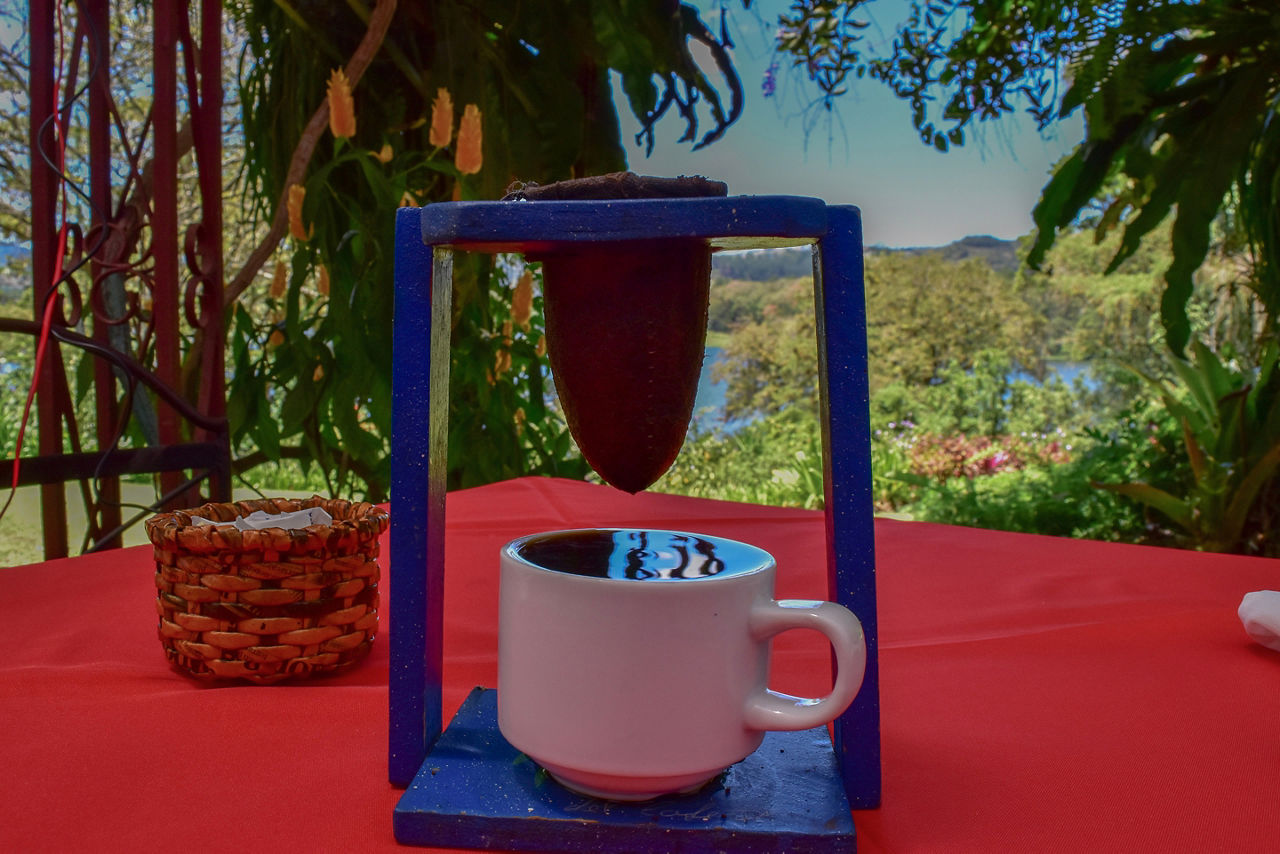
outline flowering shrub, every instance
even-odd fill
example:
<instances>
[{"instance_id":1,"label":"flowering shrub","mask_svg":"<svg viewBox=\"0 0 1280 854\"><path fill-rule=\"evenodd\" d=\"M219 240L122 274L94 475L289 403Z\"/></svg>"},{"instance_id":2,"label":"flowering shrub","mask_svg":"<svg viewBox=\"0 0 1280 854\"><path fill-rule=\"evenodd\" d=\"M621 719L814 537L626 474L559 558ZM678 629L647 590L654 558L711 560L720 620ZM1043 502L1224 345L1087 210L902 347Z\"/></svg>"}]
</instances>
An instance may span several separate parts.
<instances>
[{"instance_id":1,"label":"flowering shrub","mask_svg":"<svg viewBox=\"0 0 1280 854\"><path fill-rule=\"evenodd\" d=\"M1127 449L1144 447L1127 442L1118 447L1095 429L1069 434L1064 430L1022 432L995 437L943 435L923 430L909 421L899 421L873 432L872 453L876 513L917 520L1106 540L1144 541L1149 535L1140 512L1111 494L1093 487L1090 481L1100 473L1142 467ZM1129 425L1144 442L1147 437L1147 424L1121 419L1120 426Z\"/></svg>"},{"instance_id":2,"label":"flowering shrub","mask_svg":"<svg viewBox=\"0 0 1280 854\"><path fill-rule=\"evenodd\" d=\"M1066 433L1060 429L1048 433L1030 432L995 437L939 434L921 430L912 421L904 420L873 431L872 452L876 505L879 510L896 510L919 499L922 491L931 485L941 485L954 478L970 479L1025 469L1029 466L1051 466L1071 461L1073 445Z\"/></svg>"},{"instance_id":3,"label":"flowering shrub","mask_svg":"<svg viewBox=\"0 0 1280 854\"><path fill-rule=\"evenodd\" d=\"M924 434L915 438L911 445L908 457L909 469L912 473L942 482L952 477L977 477L1005 471L1023 469L1029 464L1049 464L1065 462L1070 459L1069 445L1064 442L1065 436L1049 436L1038 434L999 437L995 439L984 436L969 437L964 435L946 436Z\"/></svg>"},{"instance_id":4,"label":"flowering shrub","mask_svg":"<svg viewBox=\"0 0 1280 854\"><path fill-rule=\"evenodd\" d=\"M1020 431L995 437L946 435L927 430L907 419L891 420L872 433L873 498L877 514L924 521L1113 541L1169 543L1168 532L1153 526L1136 504L1091 484L1097 480L1140 479L1167 486L1175 476L1170 449L1180 436L1176 426L1145 401L1136 401L1133 408L1098 426L1080 430ZM821 507L823 496L822 453L817 415L808 407L794 406L752 422L732 435L714 431L694 436L666 476L655 487L658 491L786 506Z\"/></svg>"}]
</instances>

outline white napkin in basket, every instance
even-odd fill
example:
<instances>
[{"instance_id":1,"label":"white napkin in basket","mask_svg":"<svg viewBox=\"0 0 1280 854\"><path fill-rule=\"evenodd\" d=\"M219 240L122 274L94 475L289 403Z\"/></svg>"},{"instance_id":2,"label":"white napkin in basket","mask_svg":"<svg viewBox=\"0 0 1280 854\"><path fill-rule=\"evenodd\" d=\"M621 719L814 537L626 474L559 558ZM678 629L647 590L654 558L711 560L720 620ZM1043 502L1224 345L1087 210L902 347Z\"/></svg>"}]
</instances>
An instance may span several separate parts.
<instances>
[{"instance_id":1,"label":"white napkin in basket","mask_svg":"<svg viewBox=\"0 0 1280 854\"><path fill-rule=\"evenodd\" d=\"M1246 593L1237 611L1247 633L1258 643L1269 648L1280 651L1280 591L1265 590Z\"/></svg>"},{"instance_id":2,"label":"white napkin in basket","mask_svg":"<svg viewBox=\"0 0 1280 854\"><path fill-rule=\"evenodd\" d=\"M237 517L233 523L219 522L196 516L191 517L192 525L220 525L233 524L238 530L260 530L266 528L298 529L313 525L329 525L333 521L331 515L318 506L307 509L288 513L270 514L262 510L255 511L247 516Z\"/></svg>"}]
</instances>

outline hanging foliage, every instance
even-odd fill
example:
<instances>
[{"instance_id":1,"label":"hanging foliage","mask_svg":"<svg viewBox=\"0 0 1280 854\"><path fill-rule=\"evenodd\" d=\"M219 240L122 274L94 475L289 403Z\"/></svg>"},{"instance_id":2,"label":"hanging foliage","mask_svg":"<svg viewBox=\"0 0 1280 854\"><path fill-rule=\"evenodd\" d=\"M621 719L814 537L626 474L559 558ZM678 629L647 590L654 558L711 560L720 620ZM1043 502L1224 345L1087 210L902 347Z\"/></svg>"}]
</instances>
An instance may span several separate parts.
<instances>
[{"instance_id":1,"label":"hanging foliage","mask_svg":"<svg viewBox=\"0 0 1280 854\"><path fill-rule=\"evenodd\" d=\"M334 493L357 491L376 501L386 497L388 480L394 213L397 207L460 199L499 199L513 180L547 182L626 168L609 73L616 72L651 145L657 122L674 107L684 121L684 139L705 145L720 136L741 110L741 91L725 51L689 6L645 0L556 0L535 5L494 1L417 3L299 0L238 0L227 5L248 35L240 73L250 194L241 202L254 210L267 234L227 291L250 311L234 311L229 346L236 362L228 401L235 442L256 448L241 466L292 455L320 466ZM449 485L454 488L532 472L581 476L587 471L546 397L546 365L533 270L460 255L456 260L450 414ZM714 81L693 61L691 39L711 46L720 73ZM257 273L274 255L289 266L283 294ZM730 92L726 106L717 86Z\"/></svg>"},{"instance_id":2,"label":"hanging foliage","mask_svg":"<svg viewBox=\"0 0 1280 854\"><path fill-rule=\"evenodd\" d=\"M1078 226L1081 215L1100 202L1105 212L1095 223L1099 238L1116 228L1124 233L1110 269L1116 269L1166 217L1173 215L1173 260L1165 275L1162 316L1170 349L1181 355L1191 337L1186 305L1192 293L1192 277L1210 250L1212 229L1220 214L1233 206L1257 261L1251 282L1269 313L1266 335L1274 335L1280 311L1280 221L1277 217L1280 83L1280 19L1271 0L911 0L886 50L866 40L863 34L876 0L795 0L780 22L779 45L820 89L819 103L828 108L846 90L849 77L878 79L911 105L913 122L924 143L943 151L962 143L970 124L1025 108L1041 127L1080 110L1085 118L1085 139L1046 185L1035 211L1036 235L1028 261L1037 266L1062 230Z\"/></svg>"}]
</instances>

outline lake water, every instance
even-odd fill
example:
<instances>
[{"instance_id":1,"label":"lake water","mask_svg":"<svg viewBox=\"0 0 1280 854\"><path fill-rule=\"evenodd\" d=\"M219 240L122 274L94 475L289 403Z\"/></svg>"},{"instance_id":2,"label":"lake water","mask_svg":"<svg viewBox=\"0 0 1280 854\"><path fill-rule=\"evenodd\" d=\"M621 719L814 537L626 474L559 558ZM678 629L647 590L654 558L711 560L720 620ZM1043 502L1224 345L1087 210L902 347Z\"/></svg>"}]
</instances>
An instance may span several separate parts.
<instances>
[{"instance_id":1,"label":"lake water","mask_svg":"<svg viewBox=\"0 0 1280 854\"><path fill-rule=\"evenodd\" d=\"M722 348L708 347L706 349L695 400L693 421L702 431L718 427L731 433L747 424L749 420L740 420L726 424L720 422L726 398L727 383L714 381L711 375L713 366ZM1091 375L1089 362L1046 362L1049 378L1056 377L1070 388L1078 376L1089 390L1098 388L1098 381ZM1018 369L1009 375L1008 380L1036 383L1034 375Z\"/></svg>"},{"instance_id":2,"label":"lake water","mask_svg":"<svg viewBox=\"0 0 1280 854\"><path fill-rule=\"evenodd\" d=\"M1049 379L1056 378L1069 387L1073 385L1076 379L1080 378L1086 388L1090 390L1096 390L1099 385L1098 380L1092 376L1089 362L1057 361L1045 362ZM1034 384L1037 382L1034 376L1022 370L1011 372L1008 378L1011 381L1022 381Z\"/></svg>"},{"instance_id":3,"label":"lake water","mask_svg":"<svg viewBox=\"0 0 1280 854\"><path fill-rule=\"evenodd\" d=\"M717 426L726 427L720 422L726 398L727 383L714 381L711 376L714 363L721 352L721 348L707 347L705 353L695 399L693 420L700 430L709 430ZM731 429L737 429L747 422L733 425Z\"/></svg>"}]
</instances>

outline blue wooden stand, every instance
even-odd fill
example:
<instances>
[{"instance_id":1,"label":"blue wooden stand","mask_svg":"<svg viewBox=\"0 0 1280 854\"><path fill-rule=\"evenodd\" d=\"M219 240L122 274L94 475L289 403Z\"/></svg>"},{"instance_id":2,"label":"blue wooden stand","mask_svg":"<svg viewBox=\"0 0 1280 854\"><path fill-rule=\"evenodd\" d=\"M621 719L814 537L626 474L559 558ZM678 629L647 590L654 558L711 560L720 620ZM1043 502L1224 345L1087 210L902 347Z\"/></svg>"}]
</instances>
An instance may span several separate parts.
<instances>
[{"instance_id":1,"label":"blue wooden stand","mask_svg":"<svg viewBox=\"0 0 1280 854\"><path fill-rule=\"evenodd\" d=\"M397 840L411 844L487 848L498 845L525 850L604 850L611 840L643 850L715 850L731 841L735 850L852 851L853 824L826 833L795 811L761 809L746 799L751 779L785 781L796 798L821 814L820 824L880 803L879 698L863 260L859 210L801 197L763 196L689 199L446 203L398 211L396 243L390 563L391 606L389 778L394 785L409 786L394 814ZM813 245L823 434L829 598L850 608L862 622L868 645L866 677L854 704L833 723L834 743L820 749L831 761L817 760L811 733L771 734L761 750L728 772L739 785L712 786L654 814L597 801L613 820L583 822L569 807L581 800L562 792L530 794L531 771L514 764L491 711L492 692L475 694L442 736L442 630L447 412L453 250L542 253L569 245L665 238L704 238L714 250ZM680 816L723 808L716 818L689 822ZM548 820L563 822L551 833Z\"/></svg>"},{"instance_id":2,"label":"blue wooden stand","mask_svg":"<svg viewBox=\"0 0 1280 854\"><path fill-rule=\"evenodd\" d=\"M736 854L832 854L851 851L854 828L825 726L803 732L767 733L761 748L695 793L636 803L616 803L580 795L563 787L504 740L497 728L496 691L476 688L432 749L427 761L395 809L394 828L398 841L444 847L473 847L527 851L724 851Z\"/></svg>"}]
</instances>

